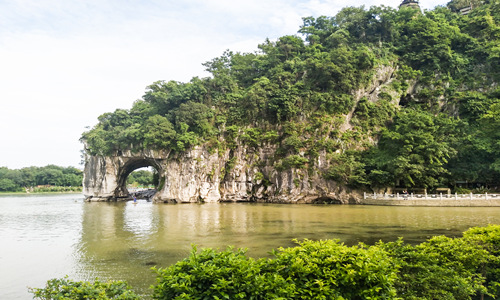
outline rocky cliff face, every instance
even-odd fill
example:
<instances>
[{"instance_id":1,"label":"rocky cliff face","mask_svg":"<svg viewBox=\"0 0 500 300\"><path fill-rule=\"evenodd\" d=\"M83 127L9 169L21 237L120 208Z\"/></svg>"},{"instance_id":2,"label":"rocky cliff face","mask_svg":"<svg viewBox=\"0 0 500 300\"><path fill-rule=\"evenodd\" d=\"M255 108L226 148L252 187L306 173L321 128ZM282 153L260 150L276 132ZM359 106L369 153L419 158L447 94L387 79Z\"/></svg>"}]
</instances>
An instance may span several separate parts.
<instances>
[{"instance_id":1,"label":"rocky cliff face","mask_svg":"<svg viewBox=\"0 0 500 300\"><path fill-rule=\"evenodd\" d=\"M169 203L242 201L287 203L356 203L362 198L360 194L323 177L329 166L329 160L325 152L320 152L315 160L300 168L277 168L275 159L278 145L270 143L251 148L236 140L236 146L229 149L211 151L205 144L182 153L151 151L144 151L137 153L126 151L108 157L90 156L86 157L84 176L84 194L89 201L101 201L127 199L129 196L125 186L126 177L134 170L140 167L151 166L157 170L161 178L157 193L152 201ZM369 101L376 102L380 91L394 93L389 87L395 71L390 65L379 68L368 86L353 93L356 102L365 96ZM351 129L350 122L354 110L345 116L344 123L337 129L344 131ZM393 94L392 98L397 101L401 95Z\"/></svg>"},{"instance_id":2,"label":"rocky cliff face","mask_svg":"<svg viewBox=\"0 0 500 300\"><path fill-rule=\"evenodd\" d=\"M92 156L87 156L84 169L83 186L83 193L86 199L96 201L103 201L111 199L115 196L115 191L118 187L117 182L117 167L114 163L115 159L110 157Z\"/></svg>"},{"instance_id":3,"label":"rocky cliff face","mask_svg":"<svg viewBox=\"0 0 500 300\"><path fill-rule=\"evenodd\" d=\"M325 202L342 203L356 202L360 199L358 195L338 185L334 181L323 179L320 172L315 172L311 174L305 169L292 169L277 171L273 166L273 158L276 147L270 145L254 150L240 145L233 150L228 150L223 153L211 153L203 146L197 147L185 153L173 155L167 158L159 160L144 153L137 154L125 153L119 156L103 157L88 157L85 167L84 180L84 194L88 201L126 200L129 196L125 189L125 180L128 175L132 165L153 165L160 173L161 181L158 192L152 200L156 202L164 202L168 203L242 201L287 203L321 203ZM325 156L321 155L317 158L316 167L320 169L327 167ZM150 163L155 159L156 163Z\"/></svg>"},{"instance_id":4,"label":"rocky cliff face","mask_svg":"<svg viewBox=\"0 0 500 300\"><path fill-rule=\"evenodd\" d=\"M223 153L217 153L210 154L205 148L201 147L189 151L188 155L181 155L166 163L164 170L165 182L164 186L155 197L155 201L172 202L209 202L232 201L244 201L294 203L332 202L345 203L357 200L355 196L333 182L322 178L317 171L311 175L304 169L291 169L278 171L273 166L273 159L276 147L271 145L255 149L250 148L240 145L233 150L228 150ZM325 167L320 156L317 167L321 168Z\"/></svg>"}]
</instances>

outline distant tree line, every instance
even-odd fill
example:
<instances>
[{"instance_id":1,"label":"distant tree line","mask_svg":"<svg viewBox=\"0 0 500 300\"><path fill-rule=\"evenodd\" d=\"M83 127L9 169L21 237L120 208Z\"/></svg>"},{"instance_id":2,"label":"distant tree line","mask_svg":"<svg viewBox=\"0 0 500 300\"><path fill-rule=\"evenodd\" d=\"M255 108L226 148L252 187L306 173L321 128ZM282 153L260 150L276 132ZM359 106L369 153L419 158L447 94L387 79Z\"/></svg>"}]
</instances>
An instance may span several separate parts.
<instances>
[{"instance_id":1,"label":"distant tree line","mask_svg":"<svg viewBox=\"0 0 500 300\"><path fill-rule=\"evenodd\" d=\"M301 168L317 173L318 154L326 152L331 167L321 175L353 188L381 188L395 186L430 188L441 186L455 186L462 182L473 182L493 187L500 186L500 87L500 0L491 0L477 6L466 16L455 12L460 3L453 1L448 6L423 12L410 8L395 9L383 6L344 8L334 17L307 17L296 35L283 36L274 41L266 40L255 53L238 53L227 51L221 56L203 64L212 77L193 79L189 82L159 81L148 86L142 100L136 101L130 109L118 109L100 116L96 125L82 135L88 155L109 155L123 150L164 149L181 152L195 145L204 144L210 148L224 151L237 145L236 141L254 147L272 143L277 146L273 164L276 169ZM396 70L387 85L382 86L375 99L355 98L356 92L371 87L371 81L382 69L388 67Z\"/></svg>"},{"instance_id":2,"label":"distant tree line","mask_svg":"<svg viewBox=\"0 0 500 300\"><path fill-rule=\"evenodd\" d=\"M133 172L127 177L127 185L138 186L148 187L148 186L156 184L158 180L157 179L158 177L156 172L154 172L147 170L137 170Z\"/></svg>"},{"instance_id":3,"label":"distant tree line","mask_svg":"<svg viewBox=\"0 0 500 300\"><path fill-rule=\"evenodd\" d=\"M54 165L48 165L44 167L28 167L20 169L10 169L6 167L0 167L0 192L12 192L21 191L39 186L77 187L82 187L83 172L75 167L62 167Z\"/></svg>"}]
</instances>

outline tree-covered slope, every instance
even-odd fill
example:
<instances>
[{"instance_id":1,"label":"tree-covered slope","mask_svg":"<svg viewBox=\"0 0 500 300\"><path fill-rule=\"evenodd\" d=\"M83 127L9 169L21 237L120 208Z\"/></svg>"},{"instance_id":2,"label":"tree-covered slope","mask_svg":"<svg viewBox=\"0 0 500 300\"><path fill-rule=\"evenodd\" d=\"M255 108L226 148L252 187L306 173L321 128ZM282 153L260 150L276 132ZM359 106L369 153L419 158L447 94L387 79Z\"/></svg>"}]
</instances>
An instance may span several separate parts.
<instances>
[{"instance_id":1,"label":"tree-covered slope","mask_svg":"<svg viewBox=\"0 0 500 300\"><path fill-rule=\"evenodd\" d=\"M234 147L236 142L255 148L268 143L277 145L274 168L307 168L312 172L319 153L326 153L331 165L323 176L349 186L382 188L396 185L429 188L465 181L497 186L500 180L500 12L500 0L494 0L473 9L467 16L443 6L423 13L410 8L397 10L386 7L347 7L333 17L306 18L297 35L284 36L275 41L266 40L256 53L236 53L229 51L203 65L213 76L205 78L194 78L188 83L159 81L148 86L142 100L136 101L131 109L101 114L98 124L82 135L88 155L113 155L122 150L163 149L179 153L193 146L204 144L207 148L220 151ZM381 73L390 75L382 81Z\"/></svg>"}]
</instances>

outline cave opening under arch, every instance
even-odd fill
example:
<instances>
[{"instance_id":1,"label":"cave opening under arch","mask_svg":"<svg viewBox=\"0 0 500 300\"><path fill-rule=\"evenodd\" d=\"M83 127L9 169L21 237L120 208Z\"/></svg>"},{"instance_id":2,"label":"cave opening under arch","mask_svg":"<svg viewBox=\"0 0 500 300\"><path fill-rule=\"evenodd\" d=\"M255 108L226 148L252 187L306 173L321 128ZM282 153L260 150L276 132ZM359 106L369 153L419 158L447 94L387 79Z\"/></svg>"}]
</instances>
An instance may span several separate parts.
<instances>
[{"instance_id":1,"label":"cave opening under arch","mask_svg":"<svg viewBox=\"0 0 500 300\"><path fill-rule=\"evenodd\" d=\"M156 191L160 190L163 186L165 181L165 177L163 175L163 169L161 165L157 160L149 158L136 158L128 161L121 167L117 175L117 187L114 193L114 198L118 200L121 199L133 199L133 197L129 191L127 187L127 179L131 173L137 170L150 167L156 172L157 176L156 182L154 182L155 187L155 191L148 197L152 197Z\"/></svg>"}]
</instances>

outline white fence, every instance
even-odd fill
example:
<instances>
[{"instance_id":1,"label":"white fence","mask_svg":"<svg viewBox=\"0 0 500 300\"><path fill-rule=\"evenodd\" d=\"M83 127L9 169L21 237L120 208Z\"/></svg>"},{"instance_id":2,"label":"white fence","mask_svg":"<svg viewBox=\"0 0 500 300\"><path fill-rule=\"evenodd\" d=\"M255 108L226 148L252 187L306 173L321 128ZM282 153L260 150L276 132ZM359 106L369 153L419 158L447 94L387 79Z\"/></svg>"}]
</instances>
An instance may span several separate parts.
<instances>
[{"instance_id":1,"label":"white fence","mask_svg":"<svg viewBox=\"0 0 500 300\"><path fill-rule=\"evenodd\" d=\"M394 194L380 193L368 193L364 192L364 200L370 199L375 200L500 200L500 194L487 194L489 193L481 194L472 194L474 193L466 194L442 194L444 193L436 194L416 194L412 193L408 194L402 194L398 193Z\"/></svg>"}]
</instances>

